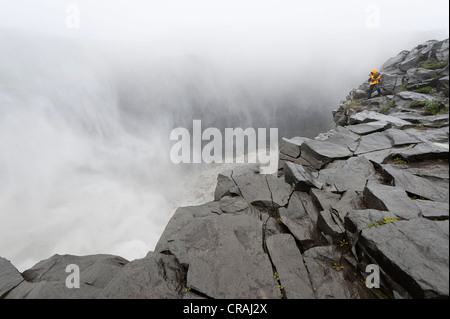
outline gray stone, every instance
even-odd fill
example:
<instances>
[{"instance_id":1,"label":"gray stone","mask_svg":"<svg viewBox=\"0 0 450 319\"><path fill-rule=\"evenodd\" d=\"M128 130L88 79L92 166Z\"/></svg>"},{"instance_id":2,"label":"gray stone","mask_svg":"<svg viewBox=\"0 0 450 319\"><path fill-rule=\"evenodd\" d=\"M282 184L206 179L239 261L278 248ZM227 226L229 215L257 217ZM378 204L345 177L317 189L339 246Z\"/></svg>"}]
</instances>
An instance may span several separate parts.
<instances>
[{"instance_id":1,"label":"gray stone","mask_svg":"<svg viewBox=\"0 0 450 319\"><path fill-rule=\"evenodd\" d=\"M371 209L366 209L364 210L354 210L349 212L345 218L344 225L346 230L350 232L359 234L363 229L374 227L383 227L386 223L386 219L393 220L397 218L393 213L386 211L382 211Z\"/></svg>"},{"instance_id":2,"label":"gray stone","mask_svg":"<svg viewBox=\"0 0 450 319\"><path fill-rule=\"evenodd\" d=\"M325 235L330 244L337 243L343 239L345 235L345 230L344 226L340 220L337 213L330 209L327 209L320 212L319 215L317 225L318 229Z\"/></svg>"},{"instance_id":3,"label":"gray stone","mask_svg":"<svg viewBox=\"0 0 450 319\"><path fill-rule=\"evenodd\" d=\"M186 274L184 269L178 262L175 257L157 253L150 252L145 258L134 260L126 265L106 286L102 291L101 298L126 299L178 299L183 297L185 290L184 282L186 278Z\"/></svg>"},{"instance_id":4,"label":"gray stone","mask_svg":"<svg viewBox=\"0 0 450 319\"><path fill-rule=\"evenodd\" d=\"M317 218L318 214L315 210L315 208L307 205L307 199L305 205L302 203L302 198L305 202L304 193L294 192L290 200L287 208L283 207L279 209L280 221L286 226L303 248L305 250L316 244L316 243L321 241L320 235L317 231L315 226L317 222Z\"/></svg>"},{"instance_id":5,"label":"gray stone","mask_svg":"<svg viewBox=\"0 0 450 319\"><path fill-rule=\"evenodd\" d=\"M381 268L388 276L405 289L412 298L449 298L449 273L448 269L449 259L449 238L437 224L442 222L433 222L423 218L416 218L408 221L395 221L382 226L363 229L358 242L358 247L364 250Z\"/></svg>"},{"instance_id":6,"label":"gray stone","mask_svg":"<svg viewBox=\"0 0 450 319\"><path fill-rule=\"evenodd\" d=\"M245 215L224 214L218 215L211 212L204 214L208 206L203 204L199 212L195 212L195 208L191 208L177 211L170 221L156 247L157 252L167 251L174 255L182 265L188 268L186 286L196 291L213 298L280 298L280 292L273 276L272 267L268 256L263 250L263 222L253 217ZM181 215L186 212L187 217Z\"/></svg>"},{"instance_id":7,"label":"gray stone","mask_svg":"<svg viewBox=\"0 0 450 319\"><path fill-rule=\"evenodd\" d=\"M415 202L416 206L420 209L421 212L423 217L432 220L442 220L449 219L449 207L448 203L442 202L437 202L425 200L416 200Z\"/></svg>"},{"instance_id":8,"label":"gray stone","mask_svg":"<svg viewBox=\"0 0 450 319\"><path fill-rule=\"evenodd\" d=\"M11 290L20 284L24 279L19 272L10 262L10 261L4 258L0 257L0 298L2 298Z\"/></svg>"},{"instance_id":9,"label":"gray stone","mask_svg":"<svg viewBox=\"0 0 450 319\"><path fill-rule=\"evenodd\" d=\"M393 126L399 127L401 128L408 127L412 126L412 123L392 116L386 115L372 111L365 110L350 117L349 121L351 125L356 124L374 122L381 121L389 123Z\"/></svg>"},{"instance_id":10,"label":"gray stone","mask_svg":"<svg viewBox=\"0 0 450 319\"><path fill-rule=\"evenodd\" d=\"M420 210L408 196L404 189L385 185L373 184L368 184L364 191L364 198L368 208L384 211L390 211L398 217L404 219L410 219L418 217L421 213Z\"/></svg>"},{"instance_id":11,"label":"gray stone","mask_svg":"<svg viewBox=\"0 0 450 319\"><path fill-rule=\"evenodd\" d=\"M376 172L370 161L363 157L352 157L345 161L336 161L330 164L319 172L319 180L322 184L333 185L338 192L345 192L346 190L351 189L358 191L363 191L368 178Z\"/></svg>"},{"instance_id":12,"label":"gray stone","mask_svg":"<svg viewBox=\"0 0 450 319\"><path fill-rule=\"evenodd\" d=\"M362 154L381 150L385 149L389 149L393 147L393 143L391 139L383 132L375 133L368 135L362 136L359 144L355 152L355 155L359 155Z\"/></svg>"},{"instance_id":13,"label":"gray stone","mask_svg":"<svg viewBox=\"0 0 450 319\"><path fill-rule=\"evenodd\" d=\"M430 101L434 98L430 95L413 92L405 91L404 92L400 92L395 95L394 97L394 101L398 107L403 107L409 105L414 102L419 102Z\"/></svg>"},{"instance_id":14,"label":"gray stone","mask_svg":"<svg viewBox=\"0 0 450 319\"><path fill-rule=\"evenodd\" d=\"M444 202L448 202L449 198L449 186L447 181L434 178L425 178L414 175L404 170L397 169L390 164L381 165L383 175L385 179L397 186L401 187L410 194L414 196L423 197L427 199Z\"/></svg>"},{"instance_id":15,"label":"gray stone","mask_svg":"<svg viewBox=\"0 0 450 319\"><path fill-rule=\"evenodd\" d=\"M400 157L409 162L418 162L428 160L449 159L449 150L431 143L420 143L416 145L416 146L401 150L393 150L392 157Z\"/></svg>"},{"instance_id":16,"label":"gray stone","mask_svg":"<svg viewBox=\"0 0 450 319\"><path fill-rule=\"evenodd\" d=\"M344 222L346 216L350 211L363 209L364 205L362 199L362 195L361 195L352 189L349 189L343 194L341 198L337 203L332 205L332 210L337 212L339 218L342 223Z\"/></svg>"},{"instance_id":17,"label":"gray stone","mask_svg":"<svg viewBox=\"0 0 450 319\"><path fill-rule=\"evenodd\" d=\"M353 153L346 144L337 144L332 141L325 140L327 141L312 141L303 143L301 157L303 158L313 166L317 169L321 169L328 163L338 159L345 159L351 157Z\"/></svg>"},{"instance_id":18,"label":"gray stone","mask_svg":"<svg viewBox=\"0 0 450 319\"><path fill-rule=\"evenodd\" d=\"M356 271L351 262L352 257L347 255L341 255L334 246L326 246L324 247L315 247L308 250L303 254L303 258L306 263L312 285L317 299L369 299L374 297L368 288L366 288L360 277L355 275Z\"/></svg>"},{"instance_id":19,"label":"gray stone","mask_svg":"<svg viewBox=\"0 0 450 319\"><path fill-rule=\"evenodd\" d=\"M292 186L293 186L294 190L299 191L307 191L312 188L321 188L322 186L310 172L301 165L289 162L284 163L284 174L285 182Z\"/></svg>"},{"instance_id":20,"label":"gray stone","mask_svg":"<svg viewBox=\"0 0 450 319\"><path fill-rule=\"evenodd\" d=\"M296 245L294 238L288 234L272 235L267 239L266 243L270 256L278 274L280 282L285 291L286 297L289 299L314 299L315 296L310 283L308 273L304 265L304 261L300 252Z\"/></svg>"},{"instance_id":21,"label":"gray stone","mask_svg":"<svg viewBox=\"0 0 450 319\"><path fill-rule=\"evenodd\" d=\"M388 123L381 121L374 121L376 122L372 122L353 125L347 126L345 127L354 133L355 133L359 135L365 135L373 133L382 131L386 129L392 125Z\"/></svg>"},{"instance_id":22,"label":"gray stone","mask_svg":"<svg viewBox=\"0 0 450 319\"><path fill-rule=\"evenodd\" d=\"M303 143L304 142L310 139L307 138L295 137L291 139L285 138L283 137L280 142L279 148L279 152L286 155L294 158L298 158L300 155L300 148Z\"/></svg>"},{"instance_id":23,"label":"gray stone","mask_svg":"<svg viewBox=\"0 0 450 319\"><path fill-rule=\"evenodd\" d=\"M310 192L311 197L312 201L318 210L321 211L325 210L332 209L332 207L338 203L341 198L341 195L329 192L316 189L311 189Z\"/></svg>"}]
</instances>

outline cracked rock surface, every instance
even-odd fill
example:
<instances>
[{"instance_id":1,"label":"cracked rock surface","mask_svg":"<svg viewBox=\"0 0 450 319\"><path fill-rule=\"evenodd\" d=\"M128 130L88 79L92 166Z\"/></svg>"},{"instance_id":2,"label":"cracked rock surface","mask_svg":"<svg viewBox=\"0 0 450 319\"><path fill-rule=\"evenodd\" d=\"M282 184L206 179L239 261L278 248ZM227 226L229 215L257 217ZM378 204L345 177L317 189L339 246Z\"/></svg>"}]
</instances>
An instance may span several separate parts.
<instances>
[{"instance_id":1,"label":"cracked rock surface","mask_svg":"<svg viewBox=\"0 0 450 319\"><path fill-rule=\"evenodd\" d=\"M154 250L144 258L130 261L117 256L105 255L80 256L54 255L21 273L6 259L0 257L0 298L174 298L197 299L220 298L252 299L265 298L311 299L396 298L449 298L449 197L448 40L427 42L388 60L381 69L383 96L364 101L368 87L366 82L351 92L332 115L337 127L312 139L300 137L281 138L278 175L261 175L257 165L249 165L221 173L218 177L213 201L202 205L178 208L168 223ZM80 289L68 289L66 266L76 264L80 269ZM366 265L377 266L380 271L380 288L366 287ZM438 114L430 114L428 107L431 101L440 107ZM440 69L425 69L431 63L436 63ZM430 93L414 92L424 88Z\"/></svg>"}]
</instances>

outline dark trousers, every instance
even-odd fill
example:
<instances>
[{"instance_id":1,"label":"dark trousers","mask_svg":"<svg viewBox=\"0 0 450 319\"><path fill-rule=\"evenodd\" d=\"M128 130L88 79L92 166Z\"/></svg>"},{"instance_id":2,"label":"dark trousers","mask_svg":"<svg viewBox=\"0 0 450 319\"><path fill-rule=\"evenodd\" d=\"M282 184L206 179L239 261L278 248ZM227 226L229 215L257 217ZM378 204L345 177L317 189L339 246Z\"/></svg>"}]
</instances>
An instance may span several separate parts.
<instances>
[{"instance_id":1,"label":"dark trousers","mask_svg":"<svg viewBox=\"0 0 450 319\"><path fill-rule=\"evenodd\" d=\"M374 85L370 85L368 99L370 99L373 91L375 88L378 93L380 97L382 94L379 84L372 84Z\"/></svg>"}]
</instances>

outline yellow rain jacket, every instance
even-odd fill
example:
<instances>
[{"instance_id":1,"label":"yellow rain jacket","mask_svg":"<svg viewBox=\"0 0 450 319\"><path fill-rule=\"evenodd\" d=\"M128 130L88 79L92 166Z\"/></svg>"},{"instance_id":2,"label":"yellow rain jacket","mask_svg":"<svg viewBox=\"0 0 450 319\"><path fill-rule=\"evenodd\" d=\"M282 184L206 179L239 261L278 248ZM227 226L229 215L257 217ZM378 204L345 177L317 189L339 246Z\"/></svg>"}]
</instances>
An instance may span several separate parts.
<instances>
[{"instance_id":1,"label":"yellow rain jacket","mask_svg":"<svg viewBox=\"0 0 450 319\"><path fill-rule=\"evenodd\" d=\"M374 85L379 83L381 78L381 74L375 69L372 69L370 75L370 77L369 81L370 85Z\"/></svg>"}]
</instances>

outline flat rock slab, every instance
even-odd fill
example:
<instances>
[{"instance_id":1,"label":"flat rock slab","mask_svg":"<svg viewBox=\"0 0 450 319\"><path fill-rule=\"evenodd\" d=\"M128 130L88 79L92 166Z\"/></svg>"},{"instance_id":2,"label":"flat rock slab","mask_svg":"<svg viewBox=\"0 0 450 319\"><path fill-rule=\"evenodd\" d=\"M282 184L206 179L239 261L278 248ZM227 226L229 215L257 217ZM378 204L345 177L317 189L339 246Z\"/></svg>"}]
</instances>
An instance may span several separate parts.
<instances>
[{"instance_id":1,"label":"flat rock slab","mask_svg":"<svg viewBox=\"0 0 450 319\"><path fill-rule=\"evenodd\" d=\"M344 192L350 189L363 192L367 179L376 172L373 165L370 161L363 157L352 157L344 161L336 161L330 164L319 172L319 183L332 186L339 192Z\"/></svg>"},{"instance_id":2,"label":"flat rock slab","mask_svg":"<svg viewBox=\"0 0 450 319\"><path fill-rule=\"evenodd\" d=\"M286 297L289 299L314 299L315 297L309 278L309 276L304 264L302 256L296 245L294 238L288 234L281 234L271 236L265 241L272 261L278 274L280 282L285 291Z\"/></svg>"},{"instance_id":3,"label":"flat rock slab","mask_svg":"<svg viewBox=\"0 0 450 319\"><path fill-rule=\"evenodd\" d=\"M417 207L421 210L422 214L423 217L432 220L448 220L449 218L449 207L448 203L442 202L437 202L425 200L416 200L415 203Z\"/></svg>"},{"instance_id":4,"label":"flat rock slab","mask_svg":"<svg viewBox=\"0 0 450 319\"><path fill-rule=\"evenodd\" d=\"M412 123L392 116L386 115L377 112L365 110L351 116L349 120L350 124L354 125L355 124L359 124L364 123L381 121L384 122L389 123L393 126L398 127L408 127L412 126Z\"/></svg>"},{"instance_id":5,"label":"flat rock slab","mask_svg":"<svg viewBox=\"0 0 450 319\"><path fill-rule=\"evenodd\" d=\"M20 284L24 279L17 269L10 263L10 261L4 258L0 257L0 299L4 296L11 290Z\"/></svg>"},{"instance_id":6,"label":"flat rock slab","mask_svg":"<svg viewBox=\"0 0 450 319\"><path fill-rule=\"evenodd\" d=\"M386 219L384 218L389 218L390 221L397 218L393 213L386 211L382 211L371 209L365 209L363 210L354 210L349 212L345 218L344 225L346 230L350 232L359 234L363 229L374 227L381 227L385 225Z\"/></svg>"},{"instance_id":7,"label":"flat rock slab","mask_svg":"<svg viewBox=\"0 0 450 319\"><path fill-rule=\"evenodd\" d=\"M185 288L184 284L186 275L184 268L178 262L175 257L157 253L150 252L145 258L134 260L126 265L108 284L101 292L101 298L124 299L177 299L182 298L185 292Z\"/></svg>"},{"instance_id":8,"label":"flat rock slab","mask_svg":"<svg viewBox=\"0 0 450 319\"><path fill-rule=\"evenodd\" d=\"M243 170L241 171L233 171L232 178L243 197L249 204L262 207L275 208L281 207L286 205L292 192L290 186L284 182L284 178L279 178L272 175L263 175L251 170Z\"/></svg>"},{"instance_id":9,"label":"flat rock slab","mask_svg":"<svg viewBox=\"0 0 450 319\"><path fill-rule=\"evenodd\" d=\"M392 140L383 132L374 133L369 135L362 136L359 144L355 151L355 155L359 155L362 154L391 148L394 146Z\"/></svg>"},{"instance_id":10,"label":"flat rock slab","mask_svg":"<svg viewBox=\"0 0 450 319\"><path fill-rule=\"evenodd\" d=\"M402 107L403 107L410 104L414 102L430 101L434 98L431 95L418 93L414 92L404 91L406 92L401 92L397 93L394 97L394 100L397 106Z\"/></svg>"},{"instance_id":11,"label":"flat rock slab","mask_svg":"<svg viewBox=\"0 0 450 319\"><path fill-rule=\"evenodd\" d=\"M359 124L347 126L345 127L350 131L359 135L365 135L373 133L382 131L390 127L391 125L390 123L382 121L374 121L376 122L372 122Z\"/></svg>"},{"instance_id":12,"label":"flat rock slab","mask_svg":"<svg viewBox=\"0 0 450 319\"><path fill-rule=\"evenodd\" d=\"M448 236L437 223L444 223L438 221L434 222L423 218L416 218L408 221L395 221L381 227L363 228L358 244L373 258L386 274L406 290L411 297L420 299L427 298L449 298L449 240Z\"/></svg>"},{"instance_id":13,"label":"flat rock slab","mask_svg":"<svg viewBox=\"0 0 450 319\"><path fill-rule=\"evenodd\" d=\"M345 159L351 157L353 153L346 144L337 144L326 140L324 141L312 141L303 143L302 148L301 157L303 158L315 168L320 169L324 167L328 163L338 159Z\"/></svg>"},{"instance_id":14,"label":"flat rock slab","mask_svg":"<svg viewBox=\"0 0 450 319\"><path fill-rule=\"evenodd\" d=\"M395 186L398 186L402 188L410 194L432 200L443 202L449 202L449 186L447 181L436 178L424 178L413 174L407 171L396 168L389 164L386 164L381 166L383 176L388 180L393 182Z\"/></svg>"},{"instance_id":15,"label":"flat rock slab","mask_svg":"<svg viewBox=\"0 0 450 319\"><path fill-rule=\"evenodd\" d=\"M367 299L374 298L372 294L359 277L353 275L356 271L349 260L353 257L341 255L334 246L323 246L321 247L314 247L304 252L303 257L307 267L312 285L317 299Z\"/></svg>"},{"instance_id":16,"label":"flat rock slab","mask_svg":"<svg viewBox=\"0 0 450 319\"><path fill-rule=\"evenodd\" d=\"M287 208L283 207L279 209L279 213L281 221L289 230L296 239L302 246L304 250L309 248L321 240L320 235L315 226L317 222L317 213L312 205L312 201L305 198L306 194L298 192L294 192L290 200Z\"/></svg>"},{"instance_id":17,"label":"flat rock slab","mask_svg":"<svg viewBox=\"0 0 450 319\"><path fill-rule=\"evenodd\" d=\"M415 147L409 148L405 150L396 150L392 153L393 157L398 156L409 162L416 162L428 160L449 159L449 149L444 148L430 143L419 143Z\"/></svg>"},{"instance_id":18,"label":"flat rock slab","mask_svg":"<svg viewBox=\"0 0 450 319\"><path fill-rule=\"evenodd\" d=\"M239 299L280 298L280 291L273 276L272 266L268 256L263 249L263 221L248 215L222 214L219 215L213 212L214 206L204 204L197 213L194 207L177 211L170 221L156 247L157 252L168 252L176 257L181 264L188 268L186 286L196 291L213 298L235 298ZM187 216L182 216L185 212Z\"/></svg>"},{"instance_id":19,"label":"flat rock slab","mask_svg":"<svg viewBox=\"0 0 450 319\"><path fill-rule=\"evenodd\" d=\"M284 163L284 179L286 183L292 186L295 191L307 191L312 188L322 188L322 186L316 179L309 170L308 170L301 165L289 162Z\"/></svg>"},{"instance_id":20,"label":"flat rock slab","mask_svg":"<svg viewBox=\"0 0 450 319\"><path fill-rule=\"evenodd\" d=\"M376 184L368 184L364 191L364 198L368 208L384 211L390 211L398 217L404 219L412 219L418 217L421 213L420 209L415 205L414 201L409 198L405 190L399 187Z\"/></svg>"}]
</instances>

